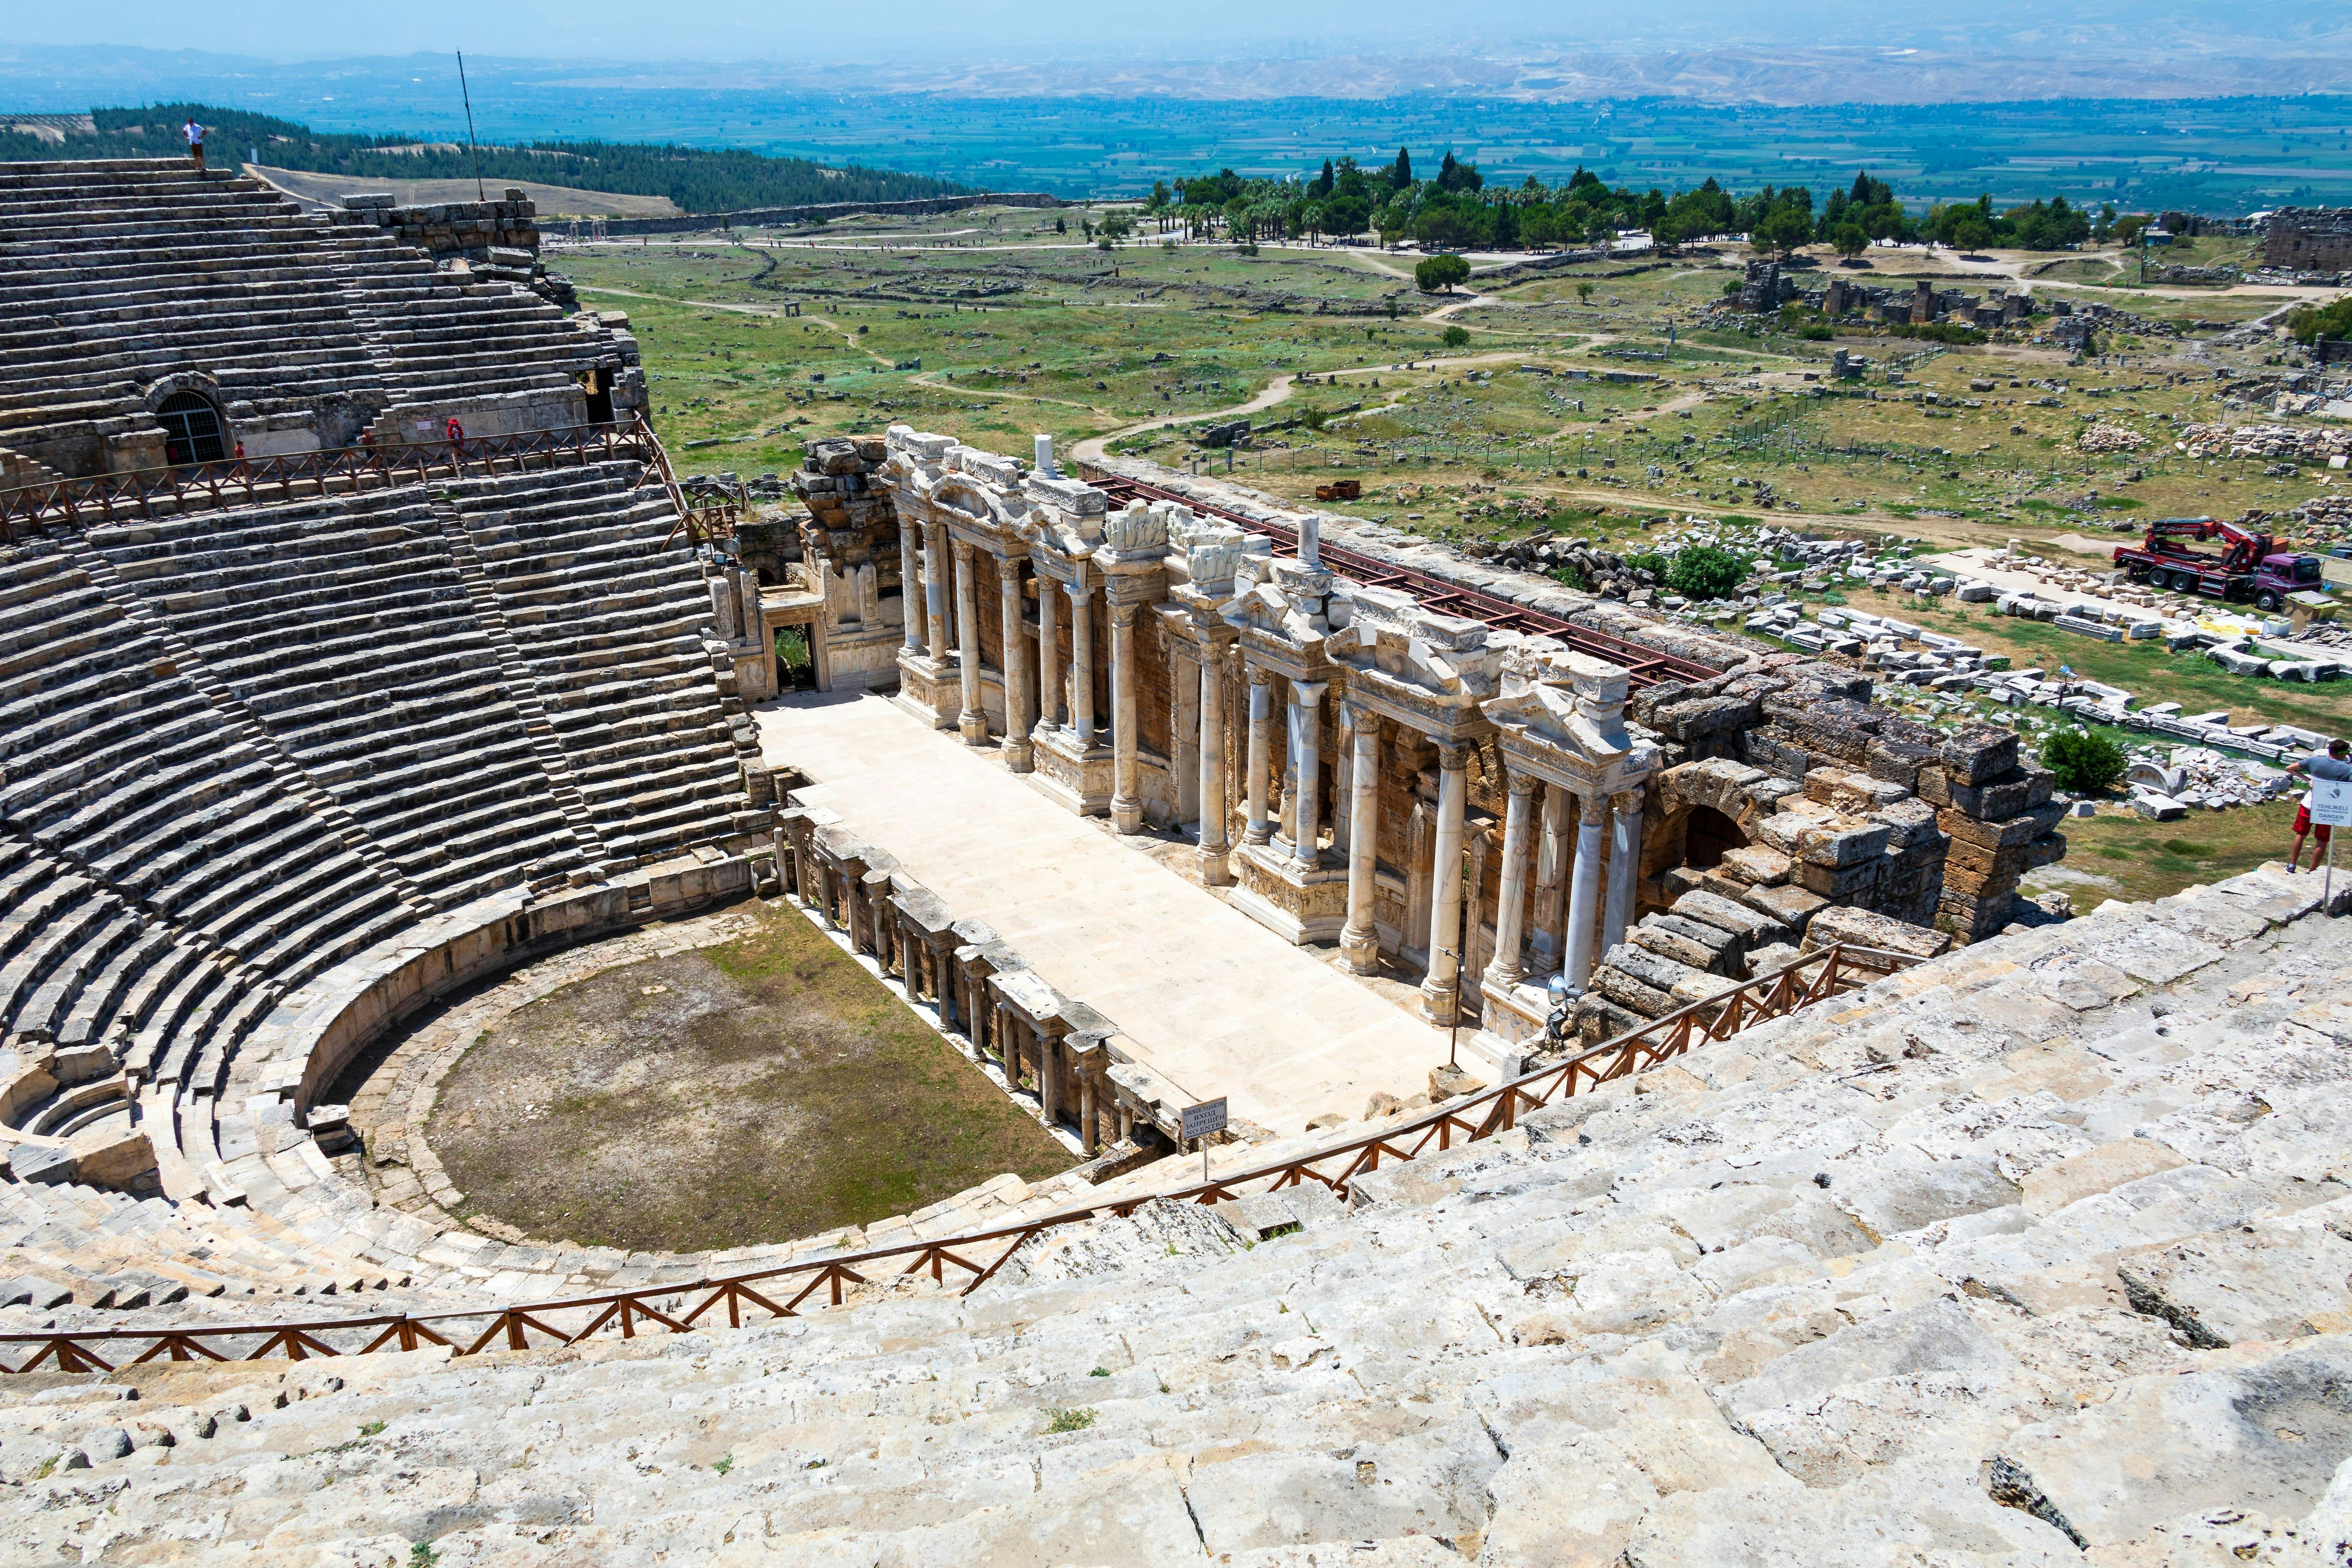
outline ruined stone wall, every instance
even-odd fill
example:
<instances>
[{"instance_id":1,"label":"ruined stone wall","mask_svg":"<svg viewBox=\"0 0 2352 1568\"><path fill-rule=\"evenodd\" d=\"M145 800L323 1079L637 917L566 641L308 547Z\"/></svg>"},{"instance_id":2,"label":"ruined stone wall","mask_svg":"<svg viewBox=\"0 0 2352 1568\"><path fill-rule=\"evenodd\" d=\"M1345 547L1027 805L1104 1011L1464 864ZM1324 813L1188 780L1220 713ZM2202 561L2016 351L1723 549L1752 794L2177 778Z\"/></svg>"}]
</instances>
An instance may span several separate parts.
<instances>
[{"instance_id":1,"label":"ruined stone wall","mask_svg":"<svg viewBox=\"0 0 2352 1568\"><path fill-rule=\"evenodd\" d=\"M2306 270L2339 270L2352 268L2352 208L2284 208L2273 214L2268 225L2263 258L2271 266Z\"/></svg>"},{"instance_id":2,"label":"ruined stone wall","mask_svg":"<svg viewBox=\"0 0 2352 1568\"><path fill-rule=\"evenodd\" d=\"M775 226L823 222L849 216L931 216L963 211L984 205L1026 208L1056 208L1066 205L1062 198L1040 193L994 193L892 202L822 204L737 210L724 213L655 217L603 219L601 227L607 236L694 233L718 229Z\"/></svg>"},{"instance_id":3,"label":"ruined stone wall","mask_svg":"<svg viewBox=\"0 0 2352 1568\"><path fill-rule=\"evenodd\" d=\"M1885 829L1875 847L1858 840L1821 847L1792 867L1794 881L1826 900L1949 931L1962 941L1975 941L2007 925L2016 885L2027 870L2062 859L2065 844L2054 833L2063 813L2049 802L2054 780L2047 771L2021 764L2014 731L1979 725L1948 734L1871 704L1867 675L1790 656L1771 656L1763 668L1737 670L1700 682L1660 684L1634 698L1632 716L1662 736L1666 764L1712 758L1741 762L1806 788Z\"/></svg>"},{"instance_id":4,"label":"ruined stone wall","mask_svg":"<svg viewBox=\"0 0 2352 1568\"><path fill-rule=\"evenodd\" d=\"M885 457L882 440L833 437L809 441L802 467L789 476L790 488L804 507L796 561L785 563L771 531L745 542L761 549L770 569L785 564L803 587L824 593L825 605L816 630L822 643L819 667L826 690L895 684L894 658L910 598L903 583L897 517L886 493L869 481ZM984 589L983 605L993 610L993 577Z\"/></svg>"},{"instance_id":5,"label":"ruined stone wall","mask_svg":"<svg viewBox=\"0 0 2352 1568\"><path fill-rule=\"evenodd\" d=\"M390 194L359 194L341 198L343 208L392 232L403 243L420 248L436 258L462 257L474 261L489 261L492 248L537 253L541 244L535 205L520 188L508 187L499 200L400 205Z\"/></svg>"}]
</instances>

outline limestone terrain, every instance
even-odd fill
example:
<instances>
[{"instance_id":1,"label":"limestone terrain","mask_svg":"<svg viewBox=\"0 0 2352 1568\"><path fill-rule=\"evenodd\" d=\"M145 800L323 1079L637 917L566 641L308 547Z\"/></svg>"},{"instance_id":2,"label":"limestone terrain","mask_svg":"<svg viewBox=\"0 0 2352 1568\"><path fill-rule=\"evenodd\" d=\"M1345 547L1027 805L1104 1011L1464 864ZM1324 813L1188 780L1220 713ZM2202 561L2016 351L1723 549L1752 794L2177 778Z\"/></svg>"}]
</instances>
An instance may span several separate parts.
<instances>
[{"instance_id":1,"label":"limestone terrain","mask_svg":"<svg viewBox=\"0 0 2352 1568\"><path fill-rule=\"evenodd\" d=\"M1359 1179L1345 1210L1306 1189L1208 1208L1164 1205L1047 1235L969 1299L911 1286L802 1321L445 1363L445 1352L9 1379L0 1416L0 1555L10 1561L320 1563L1324 1563L2340 1564L2352 1548L2352 925L2317 911L2317 879L2267 872L1971 947L1528 1118L1514 1132Z\"/></svg>"}]
</instances>

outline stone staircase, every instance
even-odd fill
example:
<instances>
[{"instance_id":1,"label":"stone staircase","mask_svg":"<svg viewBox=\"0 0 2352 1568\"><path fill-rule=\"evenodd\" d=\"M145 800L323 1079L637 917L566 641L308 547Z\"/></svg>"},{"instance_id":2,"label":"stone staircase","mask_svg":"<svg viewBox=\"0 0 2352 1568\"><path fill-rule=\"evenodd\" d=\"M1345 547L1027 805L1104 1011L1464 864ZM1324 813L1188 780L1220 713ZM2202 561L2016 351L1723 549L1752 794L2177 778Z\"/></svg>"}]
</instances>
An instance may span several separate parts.
<instances>
[{"instance_id":1,"label":"stone staircase","mask_svg":"<svg viewBox=\"0 0 2352 1568\"><path fill-rule=\"evenodd\" d=\"M2352 922L2315 914L2315 880L2260 872L2166 900L1988 941L1531 1116L1516 1131L1359 1179L1347 1205L1280 1193L1211 1208L1163 1205L1048 1233L971 1298L908 1280L779 1326L600 1342L446 1365L446 1352L37 1375L0 1387L0 1515L24 1557L160 1554L200 1529L210 1553L299 1552L345 1561L1014 1563L1826 1564L2342 1563L2352 1527ZM126 1260L119 1319L200 1322L236 1301ZM69 1223L126 1258L183 1216L121 1197ZM358 1271L315 1270L312 1308L358 1310L404 1289ZM61 1222L67 1194L5 1188L49 1205L9 1221L27 1236ZM280 1237L224 1234L223 1273ZM0 1309L19 1322L67 1310L26 1304Z\"/></svg>"}]
</instances>

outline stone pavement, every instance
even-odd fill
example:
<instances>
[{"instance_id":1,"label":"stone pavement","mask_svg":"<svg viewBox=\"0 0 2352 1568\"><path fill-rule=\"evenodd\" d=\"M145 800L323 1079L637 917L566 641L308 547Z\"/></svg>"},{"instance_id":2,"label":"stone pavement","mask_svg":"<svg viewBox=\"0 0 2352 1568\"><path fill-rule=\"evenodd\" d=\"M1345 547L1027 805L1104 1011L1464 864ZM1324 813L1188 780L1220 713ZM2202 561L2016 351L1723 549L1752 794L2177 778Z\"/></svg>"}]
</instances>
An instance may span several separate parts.
<instances>
[{"instance_id":1,"label":"stone pavement","mask_svg":"<svg viewBox=\"0 0 2352 1568\"><path fill-rule=\"evenodd\" d=\"M1346 1207L1310 1184L1213 1207L1162 1203L1034 1237L976 1294L956 1300L919 1274L783 1323L635 1337L450 1362L445 1350L302 1361L168 1363L0 1379L0 1562L650 1568L2342 1568L2352 1557L2352 921L2318 916L2315 880L2262 872L1972 947L1525 1116L1510 1132L1355 1177Z\"/></svg>"},{"instance_id":2,"label":"stone pavement","mask_svg":"<svg viewBox=\"0 0 2352 1568\"><path fill-rule=\"evenodd\" d=\"M1288 1134L1324 1111L1357 1117L1376 1090L1406 1097L1426 1089L1428 1068L1446 1060L1447 1037L1349 978L1109 835L1104 824L1076 817L998 765L993 751L973 752L880 698L811 693L765 705L757 712L770 763L800 767L814 782L798 798L837 813L851 830L898 858L908 872L961 914L986 921L1051 984L1117 1023L1132 1055L1197 1100L1228 1096L1233 1115Z\"/></svg>"}]
</instances>

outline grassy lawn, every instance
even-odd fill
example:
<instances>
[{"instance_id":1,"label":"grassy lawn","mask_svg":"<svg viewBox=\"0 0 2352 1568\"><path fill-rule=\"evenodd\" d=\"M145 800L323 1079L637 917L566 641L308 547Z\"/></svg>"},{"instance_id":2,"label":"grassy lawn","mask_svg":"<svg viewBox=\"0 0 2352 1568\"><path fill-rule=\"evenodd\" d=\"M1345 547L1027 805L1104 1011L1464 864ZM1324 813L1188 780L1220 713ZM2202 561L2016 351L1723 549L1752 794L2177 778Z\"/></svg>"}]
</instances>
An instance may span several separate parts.
<instances>
[{"instance_id":1,"label":"grassy lawn","mask_svg":"<svg viewBox=\"0 0 2352 1568\"><path fill-rule=\"evenodd\" d=\"M535 1237L642 1250L723 1248L814 1235L912 1211L1006 1171L1042 1180L1076 1161L955 1050L795 911L772 908L752 933L723 945L604 971L516 1011L476 1044L444 1082L426 1135L473 1213L498 1218Z\"/></svg>"},{"instance_id":2,"label":"grassy lawn","mask_svg":"<svg viewBox=\"0 0 2352 1568\"><path fill-rule=\"evenodd\" d=\"M1158 418L1192 419L1249 402L1284 376L1298 378L1286 403L1261 414L1250 481L1304 497L1318 478L1402 479L1442 495L1368 495L1349 512L1425 531L1494 532L1492 513L1463 514L1472 484L1493 483L1571 509L1714 512L1752 507L1754 479L1800 509L1774 519L1813 529L1997 545L2011 537L2044 555L2067 532L2104 537L2103 521L2285 509L2352 482L2320 469L2273 475L2263 459L2190 458L2174 447L2185 423L2266 419L2270 392L2215 379L2215 368L2273 378L2276 344L2221 347L2206 326L2278 303L2272 294L2171 296L2075 286L2071 296L2180 323L2189 337L2105 331L2100 358L2075 364L2049 342L1942 345L1845 322L1830 342L1702 323L1742 259L1737 247L1633 269L1613 264L1489 278L1448 299L1410 286L1411 254L1292 247L1164 246L1152 235L1107 252L1030 212L983 212L929 222L855 219L818 234L557 249L549 258L595 307L627 311L642 345L658 425L689 471L755 474L795 467L806 438L908 423L1003 451L1024 451L1036 431L1067 444ZM1132 438L1126 447L1178 467L1200 456L1197 426ZM2137 451L2085 454L2076 441L2090 421L2139 431ZM1909 253L1849 277L1901 288L1923 258ZM1864 382L1833 387L1823 374L1836 348L1871 362ZM1319 409L1325 427L1264 432L1265 425ZM2059 259L2085 277L2104 259ZM1954 279L1978 294L2003 279ZM1831 275L1823 266L1798 270L1810 286ZM1588 376L1523 374L1521 363ZM1610 371L1658 378L1607 382Z\"/></svg>"},{"instance_id":3,"label":"grassy lawn","mask_svg":"<svg viewBox=\"0 0 2352 1568\"><path fill-rule=\"evenodd\" d=\"M2191 885L2210 884L2284 858L2292 842L2293 801L2281 799L2258 806L2193 812L2187 817L2159 824L2120 806L2104 805L2095 818L2069 818L2062 826L2069 847L2065 861L2028 876L2027 892L2063 889L2072 896L2077 912L2088 912L2108 899L2141 901L2166 897ZM2352 860L2347 860L2341 874L2352 875Z\"/></svg>"}]
</instances>

